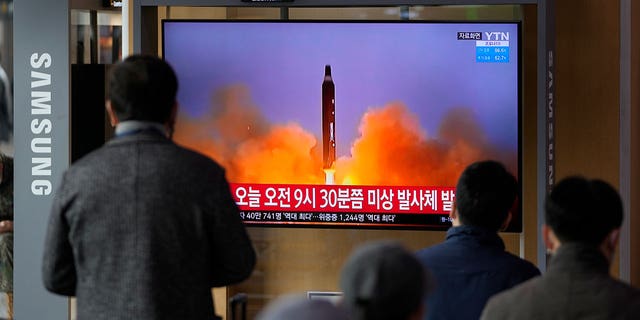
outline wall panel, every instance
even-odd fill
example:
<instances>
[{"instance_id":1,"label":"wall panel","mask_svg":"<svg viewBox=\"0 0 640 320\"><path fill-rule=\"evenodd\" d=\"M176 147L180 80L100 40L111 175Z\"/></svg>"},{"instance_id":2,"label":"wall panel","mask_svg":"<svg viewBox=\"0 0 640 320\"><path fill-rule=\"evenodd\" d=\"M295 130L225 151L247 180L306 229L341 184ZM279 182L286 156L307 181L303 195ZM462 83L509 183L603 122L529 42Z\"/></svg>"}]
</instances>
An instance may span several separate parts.
<instances>
[{"instance_id":1,"label":"wall panel","mask_svg":"<svg viewBox=\"0 0 640 320\"><path fill-rule=\"evenodd\" d=\"M631 283L636 287L640 287L640 1L632 1L631 4L631 77L631 169L631 198L630 218L631 255Z\"/></svg>"},{"instance_id":2,"label":"wall panel","mask_svg":"<svg viewBox=\"0 0 640 320\"><path fill-rule=\"evenodd\" d=\"M570 175L580 174L592 178L600 178L617 187L619 183L619 130L620 80L619 76L620 62L620 30L620 1L602 0L558 0L556 11L556 30L557 34L556 55L556 181ZM616 258L611 269L613 274L618 275L618 261Z\"/></svg>"}]
</instances>

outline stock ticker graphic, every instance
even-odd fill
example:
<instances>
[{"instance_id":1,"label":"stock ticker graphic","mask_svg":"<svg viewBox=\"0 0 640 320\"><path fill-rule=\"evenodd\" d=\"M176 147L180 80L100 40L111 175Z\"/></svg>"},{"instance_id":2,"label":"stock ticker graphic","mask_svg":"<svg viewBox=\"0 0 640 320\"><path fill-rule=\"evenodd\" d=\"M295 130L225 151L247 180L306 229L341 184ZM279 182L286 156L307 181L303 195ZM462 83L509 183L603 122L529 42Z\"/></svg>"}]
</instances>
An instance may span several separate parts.
<instances>
[{"instance_id":1,"label":"stock ticker graphic","mask_svg":"<svg viewBox=\"0 0 640 320\"><path fill-rule=\"evenodd\" d=\"M476 55L476 62L497 63L508 63L510 59L510 32L497 32L457 32L457 40L471 40L475 41Z\"/></svg>"},{"instance_id":2,"label":"stock ticker graphic","mask_svg":"<svg viewBox=\"0 0 640 320\"><path fill-rule=\"evenodd\" d=\"M246 224L271 226L382 227L446 229L450 224L448 216L455 198L455 184L460 173L470 162L491 158L503 162L515 175L518 171L518 80L517 59L504 59L497 63L479 63L467 55L482 42L496 42L495 26L487 26L479 32L461 36L473 41L459 41L461 27L454 24L330 23L248 23L243 22L183 23L164 24L165 58L174 66L180 82L178 97L181 107L173 138L180 144L203 153L221 164L226 170L232 193ZM268 61L254 58L256 52L270 52ZM518 33L514 26L507 26L505 37Z\"/></svg>"}]
</instances>

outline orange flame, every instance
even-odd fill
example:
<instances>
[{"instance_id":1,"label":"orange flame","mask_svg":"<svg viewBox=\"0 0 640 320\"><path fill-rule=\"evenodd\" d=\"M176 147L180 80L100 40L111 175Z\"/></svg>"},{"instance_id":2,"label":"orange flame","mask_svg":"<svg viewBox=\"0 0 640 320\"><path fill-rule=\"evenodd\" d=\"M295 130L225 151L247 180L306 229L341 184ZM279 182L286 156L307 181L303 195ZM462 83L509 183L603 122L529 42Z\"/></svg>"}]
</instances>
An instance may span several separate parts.
<instances>
[{"instance_id":1,"label":"orange flame","mask_svg":"<svg viewBox=\"0 0 640 320\"><path fill-rule=\"evenodd\" d=\"M397 102L378 108L372 108L363 115L359 128L360 136L353 142L350 155L337 159L335 167L335 180L338 184L359 185L403 185L454 186L460 173L471 162L486 159L494 159L504 162L513 172L517 165L517 155L497 149L490 144L470 109L464 108L452 109L442 122L437 137L429 137L421 127L417 116L413 114L402 103ZM190 119L181 114L178 120L174 137L178 143L199 151L216 160L227 169L229 181L240 183L322 184L325 180L317 138L296 123L280 124L269 124L251 100L247 89L241 86L233 86L220 91L214 96L211 114L197 119Z\"/></svg>"},{"instance_id":2,"label":"orange flame","mask_svg":"<svg viewBox=\"0 0 640 320\"><path fill-rule=\"evenodd\" d=\"M411 113L402 103L397 102L378 109L371 109L364 115L360 125L360 136L353 144L350 157L343 157L338 160L337 169L338 180L345 184L378 185L450 186L454 186L460 173L472 162L489 158L503 161L509 161L507 157L494 150L487 141L486 136L477 123L471 110L464 108L455 108L448 113L440 126L439 137L428 137L426 132L420 127L417 116ZM511 163L516 163L515 155Z\"/></svg>"}]
</instances>

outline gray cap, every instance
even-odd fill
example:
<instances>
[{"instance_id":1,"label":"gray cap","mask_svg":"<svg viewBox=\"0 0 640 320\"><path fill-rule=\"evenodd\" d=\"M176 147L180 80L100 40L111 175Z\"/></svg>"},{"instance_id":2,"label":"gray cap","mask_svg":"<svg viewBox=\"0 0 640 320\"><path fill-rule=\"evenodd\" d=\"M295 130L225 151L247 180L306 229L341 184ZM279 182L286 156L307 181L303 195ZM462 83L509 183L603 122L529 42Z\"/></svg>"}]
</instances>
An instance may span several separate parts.
<instances>
[{"instance_id":1,"label":"gray cap","mask_svg":"<svg viewBox=\"0 0 640 320\"><path fill-rule=\"evenodd\" d=\"M427 289L427 272L414 255L398 243L389 241L380 241L364 245L356 249L347 261L342 271L340 282L340 286L344 293L343 303L351 318L356 320L389 319L401 320L407 318L422 307Z\"/></svg>"},{"instance_id":2,"label":"gray cap","mask_svg":"<svg viewBox=\"0 0 640 320\"><path fill-rule=\"evenodd\" d=\"M259 313L256 319L259 320L323 320L327 319L334 320L348 320L347 315L341 308L326 300L321 300L317 299L311 300L303 296L295 295L280 298L269 304L266 309Z\"/></svg>"}]
</instances>

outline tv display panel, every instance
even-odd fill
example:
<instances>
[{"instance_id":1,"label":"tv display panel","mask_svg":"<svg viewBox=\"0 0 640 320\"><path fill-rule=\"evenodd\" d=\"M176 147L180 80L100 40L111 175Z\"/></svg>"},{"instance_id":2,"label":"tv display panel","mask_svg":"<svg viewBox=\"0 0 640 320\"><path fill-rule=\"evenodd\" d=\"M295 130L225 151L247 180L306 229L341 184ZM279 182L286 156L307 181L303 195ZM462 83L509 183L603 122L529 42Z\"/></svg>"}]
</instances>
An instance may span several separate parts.
<instances>
[{"instance_id":1,"label":"tv display panel","mask_svg":"<svg viewBox=\"0 0 640 320\"><path fill-rule=\"evenodd\" d=\"M178 101L181 107L173 137L178 143L206 154L224 166L243 220L247 225L432 229L447 229L451 224L448 214L454 201L456 181L464 168L475 160L494 159L502 161L516 177L520 178L520 82L519 23L283 21L201 21L167 20L163 22L163 55L176 71L179 81ZM520 231L520 210L516 209L512 231Z\"/></svg>"}]
</instances>

